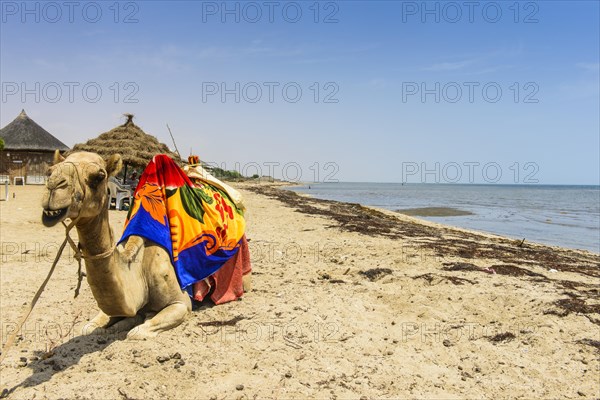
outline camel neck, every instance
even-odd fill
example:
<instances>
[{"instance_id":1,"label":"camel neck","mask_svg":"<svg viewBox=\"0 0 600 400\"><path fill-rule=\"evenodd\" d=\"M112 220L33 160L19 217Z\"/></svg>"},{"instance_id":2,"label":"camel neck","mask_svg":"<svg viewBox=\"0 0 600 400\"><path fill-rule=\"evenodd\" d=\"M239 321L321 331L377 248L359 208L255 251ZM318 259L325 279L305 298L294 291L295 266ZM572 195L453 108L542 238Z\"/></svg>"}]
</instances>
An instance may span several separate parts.
<instances>
[{"instance_id":1,"label":"camel neck","mask_svg":"<svg viewBox=\"0 0 600 400\"><path fill-rule=\"evenodd\" d=\"M136 281L132 276L133 271L119 263L117 255L113 252L112 256L103 257L98 259L85 259L87 280L93 295L97 302L99 307L105 314L113 316L134 316L138 308L133 307L130 300L131 292L131 285L126 282ZM113 236L108 217L108 210L104 209L98 216L78 221L77 226L80 243L83 249L84 256L93 256L105 253L113 247Z\"/></svg>"},{"instance_id":2,"label":"camel neck","mask_svg":"<svg viewBox=\"0 0 600 400\"><path fill-rule=\"evenodd\" d=\"M103 253L107 251L112 247L114 242L113 233L109 223L108 214L108 210L104 209L101 213L94 217L79 220L76 226L77 228L80 244L83 249L84 255L91 256Z\"/></svg>"}]
</instances>

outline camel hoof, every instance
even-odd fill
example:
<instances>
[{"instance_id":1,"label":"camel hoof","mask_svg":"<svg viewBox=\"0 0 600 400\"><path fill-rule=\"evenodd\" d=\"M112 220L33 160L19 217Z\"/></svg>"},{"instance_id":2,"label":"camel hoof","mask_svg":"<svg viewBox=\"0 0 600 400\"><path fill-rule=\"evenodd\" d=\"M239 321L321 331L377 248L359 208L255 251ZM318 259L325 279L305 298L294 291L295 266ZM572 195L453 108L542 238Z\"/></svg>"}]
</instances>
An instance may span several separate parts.
<instances>
[{"instance_id":1,"label":"camel hoof","mask_svg":"<svg viewBox=\"0 0 600 400\"><path fill-rule=\"evenodd\" d=\"M81 334L82 336L93 335L99 335L106 334L107 330L91 322L89 322L83 326L81 330Z\"/></svg>"},{"instance_id":2,"label":"camel hoof","mask_svg":"<svg viewBox=\"0 0 600 400\"><path fill-rule=\"evenodd\" d=\"M127 333L127 339L130 340L143 340L155 338L158 334L155 332L150 331L140 326L134 328Z\"/></svg>"}]
</instances>

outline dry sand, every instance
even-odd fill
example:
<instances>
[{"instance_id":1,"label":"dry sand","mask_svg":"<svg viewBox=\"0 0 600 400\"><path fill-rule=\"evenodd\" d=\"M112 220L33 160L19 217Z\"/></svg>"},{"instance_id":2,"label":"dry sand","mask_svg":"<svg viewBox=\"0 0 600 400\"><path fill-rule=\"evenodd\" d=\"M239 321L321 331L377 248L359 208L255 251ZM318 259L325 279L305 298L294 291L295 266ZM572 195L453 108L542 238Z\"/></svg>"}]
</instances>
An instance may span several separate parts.
<instances>
[{"instance_id":1,"label":"dry sand","mask_svg":"<svg viewBox=\"0 0 600 400\"><path fill-rule=\"evenodd\" d=\"M11 399L84 399L200 398L204 399L273 398L600 398L600 312L598 284L600 255L514 242L360 207L296 196L267 186L254 187L240 185L247 202L248 235L253 259L254 289L240 301L218 306L200 305L186 323L147 342L127 341L121 336L79 336L82 323L94 316L98 308L85 281L79 298L73 299L77 266L70 253L63 255L56 272L0 370L1 387ZM3 343L45 276L64 237L62 227L44 228L40 222L40 187L16 187L16 198L1 204L1 337ZM114 232L121 232L126 212L110 211Z\"/></svg>"}]
</instances>

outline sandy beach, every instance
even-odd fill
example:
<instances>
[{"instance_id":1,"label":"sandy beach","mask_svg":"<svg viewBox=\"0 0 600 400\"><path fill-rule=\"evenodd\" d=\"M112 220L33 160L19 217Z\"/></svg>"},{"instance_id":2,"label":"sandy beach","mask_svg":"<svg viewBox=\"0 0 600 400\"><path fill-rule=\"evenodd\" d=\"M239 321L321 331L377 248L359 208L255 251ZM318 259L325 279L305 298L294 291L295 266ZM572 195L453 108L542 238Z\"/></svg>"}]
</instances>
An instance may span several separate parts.
<instances>
[{"instance_id":1,"label":"sandy beach","mask_svg":"<svg viewBox=\"0 0 600 400\"><path fill-rule=\"evenodd\" d=\"M85 280L79 298L73 299L77 278L77 263L67 248L44 294L0 368L0 391L10 399L139 399L152 398L253 399L530 398L600 398L600 303L599 298L600 256L592 253L525 243L448 227L391 212L300 196L271 185L237 184L246 201L254 289L239 301L218 306L198 303L188 321L150 341L127 341L125 335L81 336L80 327L97 313L97 307ZM48 271L64 235L63 227L46 228L40 223L42 186L10 187L16 197L0 204L1 251L0 284L2 344L10 333ZM110 211L110 220L117 237L121 233L126 212Z\"/></svg>"}]
</instances>

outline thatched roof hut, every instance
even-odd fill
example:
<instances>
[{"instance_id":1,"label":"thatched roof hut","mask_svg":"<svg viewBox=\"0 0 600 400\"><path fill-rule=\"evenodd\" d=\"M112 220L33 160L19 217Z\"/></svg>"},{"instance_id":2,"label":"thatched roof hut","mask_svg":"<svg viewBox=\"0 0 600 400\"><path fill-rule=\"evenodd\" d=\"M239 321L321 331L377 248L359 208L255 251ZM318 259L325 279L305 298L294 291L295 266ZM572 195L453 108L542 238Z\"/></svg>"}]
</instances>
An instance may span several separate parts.
<instances>
[{"instance_id":1,"label":"thatched roof hut","mask_svg":"<svg viewBox=\"0 0 600 400\"><path fill-rule=\"evenodd\" d=\"M0 130L0 137L4 142L4 147L0 153L0 183L7 181L15 184L18 182L22 184L44 184L47 167L52 164L53 154L56 149L63 151L68 150L68 146L48 132L34 121L23 111L10 123Z\"/></svg>"},{"instance_id":2,"label":"thatched roof hut","mask_svg":"<svg viewBox=\"0 0 600 400\"><path fill-rule=\"evenodd\" d=\"M57 149L64 151L70 149L66 145L44 129L34 121L23 111L10 123L0 130L0 136L4 141L4 150L41 151L49 151L53 152Z\"/></svg>"},{"instance_id":3,"label":"thatched roof hut","mask_svg":"<svg viewBox=\"0 0 600 400\"><path fill-rule=\"evenodd\" d=\"M158 154L166 154L180 164L181 161L178 155L170 150L167 145L160 143L156 137L145 133L142 129L133 123L133 114L126 114L127 120L123 125L118 126L111 130L102 134L96 138L88 140L85 144L77 144L73 147L72 152L81 151L96 152L104 158L117 153L122 156L124 164L140 168L144 168L153 157Z\"/></svg>"}]
</instances>

